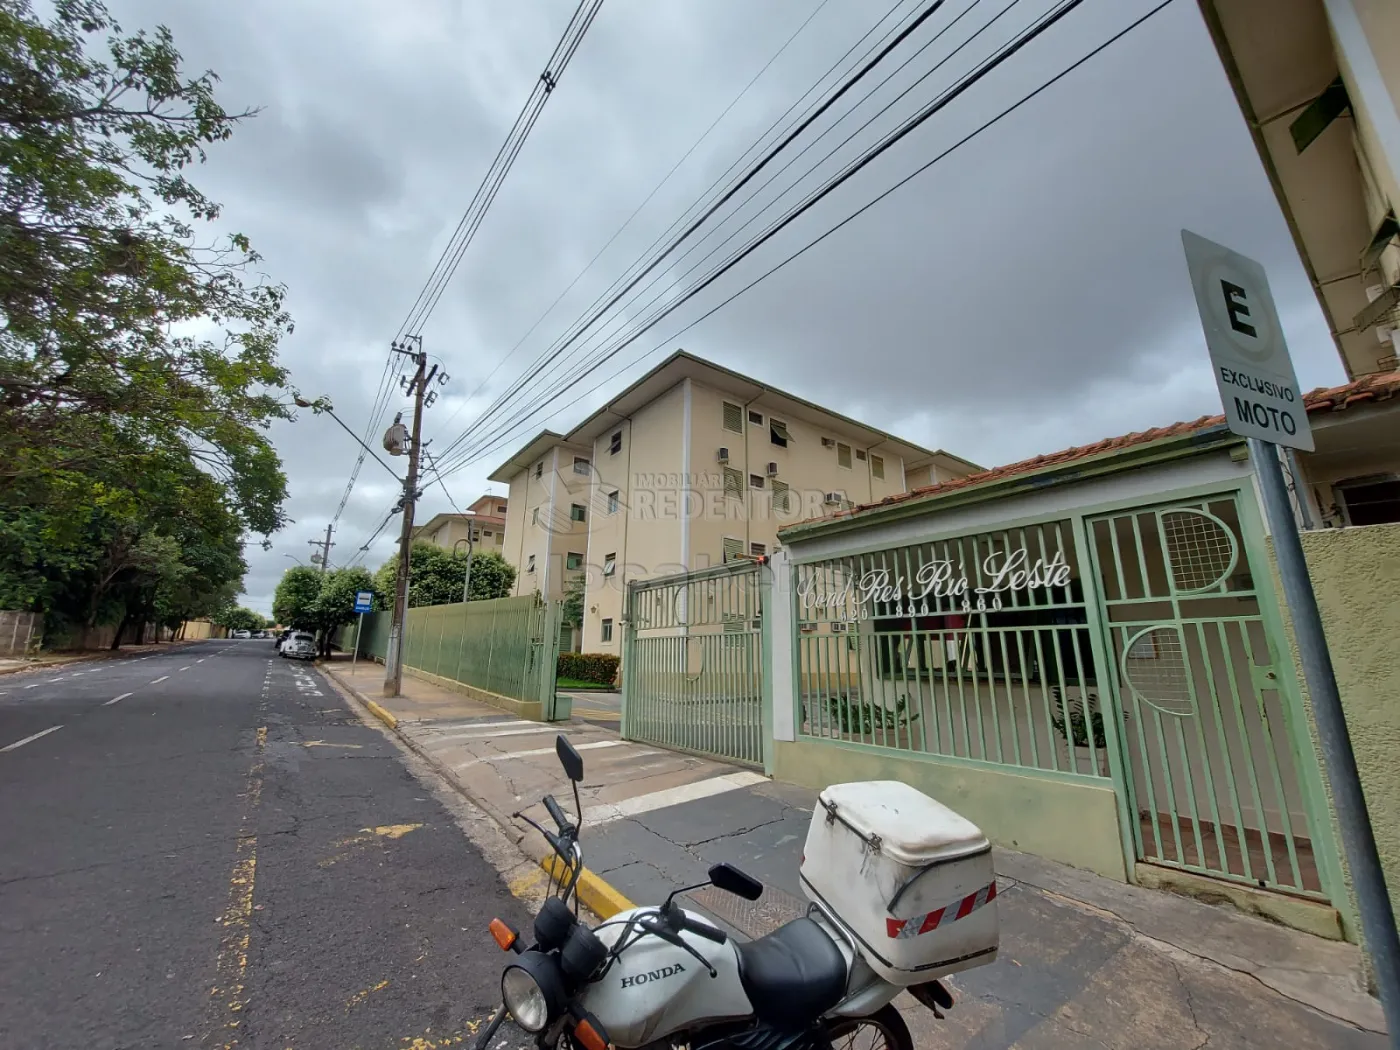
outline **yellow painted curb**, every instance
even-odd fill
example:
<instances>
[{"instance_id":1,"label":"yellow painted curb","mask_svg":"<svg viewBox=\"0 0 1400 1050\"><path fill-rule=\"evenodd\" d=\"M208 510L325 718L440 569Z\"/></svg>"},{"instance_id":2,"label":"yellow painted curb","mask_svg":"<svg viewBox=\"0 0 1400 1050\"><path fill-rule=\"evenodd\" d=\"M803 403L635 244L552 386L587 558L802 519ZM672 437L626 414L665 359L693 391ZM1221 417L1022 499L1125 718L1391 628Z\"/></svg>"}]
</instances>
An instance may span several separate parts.
<instances>
[{"instance_id":1,"label":"yellow painted curb","mask_svg":"<svg viewBox=\"0 0 1400 1050\"><path fill-rule=\"evenodd\" d=\"M604 880L585 868L580 874L576 890L579 901L601 919L608 920L621 912L636 908L635 904ZM567 871L558 857L552 854L540 860L541 865L548 873L557 878L562 874L567 875Z\"/></svg>"},{"instance_id":2,"label":"yellow painted curb","mask_svg":"<svg viewBox=\"0 0 1400 1050\"><path fill-rule=\"evenodd\" d=\"M373 700L365 699L365 703L369 710L379 719L391 729L396 729L398 722L395 716Z\"/></svg>"},{"instance_id":3,"label":"yellow painted curb","mask_svg":"<svg viewBox=\"0 0 1400 1050\"><path fill-rule=\"evenodd\" d=\"M621 721L621 712L604 709L596 709L584 707L573 707L571 711L572 717L588 719L594 719L600 721Z\"/></svg>"}]
</instances>

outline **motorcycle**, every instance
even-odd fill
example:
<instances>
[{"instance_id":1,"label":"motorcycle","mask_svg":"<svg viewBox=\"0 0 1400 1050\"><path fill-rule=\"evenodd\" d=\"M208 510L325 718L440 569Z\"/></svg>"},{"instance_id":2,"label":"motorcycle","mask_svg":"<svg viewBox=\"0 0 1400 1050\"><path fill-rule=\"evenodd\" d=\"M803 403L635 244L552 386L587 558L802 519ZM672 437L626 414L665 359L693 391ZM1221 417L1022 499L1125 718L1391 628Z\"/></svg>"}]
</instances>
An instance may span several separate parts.
<instances>
[{"instance_id":1,"label":"motorcycle","mask_svg":"<svg viewBox=\"0 0 1400 1050\"><path fill-rule=\"evenodd\" d=\"M548 896L534 920L531 944L499 917L488 925L498 948L512 955L501 975L502 1004L475 1043L476 1050L487 1050L507 1015L544 1050L607 1050L611 1047L656 1050L830 1050L835 1042L873 1028L888 1050L913 1050L911 1033L892 1001L902 989L941 1019L954 1002L944 983L926 973L931 964L890 970L894 953L842 919L828 901L812 900L805 915L754 941L738 942L699 915L676 904L678 894L710 886L752 902L764 893L760 882L726 862L710 867L707 882L674 890L661 905L629 909L592 928L580 919L576 888L584 863L580 843L582 758L562 734L555 751L572 786L577 821L571 820L552 795L541 800L555 827L552 831L524 814L515 814L544 836L554 853ZM952 958L939 975L991 960L995 944ZM928 869L924 867L897 889L896 900ZM837 807L822 797L832 825ZM812 837L804 856L804 888L812 898L805 871Z\"/></svg>"}]
</instances>

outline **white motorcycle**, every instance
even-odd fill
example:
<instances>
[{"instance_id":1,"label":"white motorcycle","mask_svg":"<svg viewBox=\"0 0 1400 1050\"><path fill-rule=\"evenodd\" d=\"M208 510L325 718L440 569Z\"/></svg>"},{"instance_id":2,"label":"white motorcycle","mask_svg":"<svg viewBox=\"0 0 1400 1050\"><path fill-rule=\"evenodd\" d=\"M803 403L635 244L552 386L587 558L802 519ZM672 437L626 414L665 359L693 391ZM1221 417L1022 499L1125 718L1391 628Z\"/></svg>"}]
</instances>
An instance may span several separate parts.
<instances>
[{"instance_id":1,"label":"white motorcycle","mask_svg":"<svg viewBox=\"0 0 1400 1050\"><path fill-rule=\"evenodd\" d=\"M802 861L802 887L810 902L807 914L754 941L740 942L675 902L677 894L710 885L753 902L762 895L763 885L727 863L713 866L707 883L675 890L662 905L628 910L591 929L579 919L576 883L584 865L578 830L551 795L542 800L557 831L519 815L544 836L558 857L548 897L535 919L531 946L499 918L490 923L498 947L515 955L502 972L502 1005L476 1042L476 1050L487 1050L507 1015L544 1050L606 1050L610 1047L658 1050L827 1050L869 1028L888 1050L913 1050L912 1036L892 1000L905 988L940 1019L954 1001L938 977L994 961L999 941L990 845L975 826L911 787L898 782L868 782L828 787L815 810ZM555 748L573 788L576 814L584 762L562 734Z\"/></svg>"}]
</instances>

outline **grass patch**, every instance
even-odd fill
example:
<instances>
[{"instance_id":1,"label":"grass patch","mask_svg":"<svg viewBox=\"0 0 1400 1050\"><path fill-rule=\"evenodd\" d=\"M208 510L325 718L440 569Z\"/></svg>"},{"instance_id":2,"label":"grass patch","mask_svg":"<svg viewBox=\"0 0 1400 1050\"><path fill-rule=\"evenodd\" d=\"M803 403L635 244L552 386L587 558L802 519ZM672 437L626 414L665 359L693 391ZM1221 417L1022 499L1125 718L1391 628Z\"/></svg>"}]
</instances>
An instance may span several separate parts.
<instances>
[{"instance_id":1,"label":"grass patch","mask_svg":"<svg viewBox=\"0 0 1400 1050\"><path fill-rule=\"evenodd\" d=\"M574 691L614 691L612 686L560 676L556 678L556 688Z\"/></svg>"}]
</instances>

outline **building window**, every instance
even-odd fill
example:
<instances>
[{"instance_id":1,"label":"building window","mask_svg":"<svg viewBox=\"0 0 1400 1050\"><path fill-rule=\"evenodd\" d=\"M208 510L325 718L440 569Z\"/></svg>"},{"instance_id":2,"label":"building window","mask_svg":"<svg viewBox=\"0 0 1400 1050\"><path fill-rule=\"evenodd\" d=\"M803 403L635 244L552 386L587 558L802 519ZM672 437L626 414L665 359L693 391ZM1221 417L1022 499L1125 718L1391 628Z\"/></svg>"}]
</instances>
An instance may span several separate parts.
<instances>
[{"instance_id":1,"label":"building window","mask_svg":"<svg viewBox=\"0 0 1400 1050\"><path fill-rule=\"evenodd\" d=\"M579 457L573 457L573 472L578 475L589 476L591 464L587 458Z\"/></svg>"},{"instance_id":2,"label":"building window","mask_svg":"<svg viewBox=\"0 0 1400 1050\"><path fill-rule=\"evenodd\" d=\"M743 475L739 470L729 467L724 467L724 493L726 497L731 496L738 497L742 495L743 481Z\"/></svg>"},{"instance_id":3,"label":"building window","mask_svg":"<svg viewBox=\"0 0 1400 1050\"><path fill-rule=\"evenodd\" d=\"M575 522L584 522L586 519L586 510L583 505L575 504L571 504L570 511L571 520Z\"/></svg>"},{"instance_id":4,"label":"building window","mask_svg":"<svg viewBox=\"0 0 1400 1050\"><path fill-rule=\"evenodd\" d=\"M758 489L763 489L765 486L765 480L762 475L752 474L749 477L749 483L751 488Z\"/></svg>"},{"instance_id":5,"label":"building window","mask_svg":"<svg viewBox=\"0 0 1400 1050\"><path fill-rule=\"evenodd\" d=\"M765 544L754 542L750 544L750 554L754 556L762 556L766 554L766 548Z\"/></svg>"},{"instance_id":6,"label":"building window","mask_svg":"<svg viewBox=\"0 0 1400 1050\"><path fill-rule=\"evenodd\" d=\"M786 512L790 509L789 500L789 487L787 483L774 479L772 486L772 505L774 510Z\"/></svg>"},{"instance_id":7,"label":"building window","mask_svg":"<svg viewBox=\"0 0 1400 1050\"><path fill-rule=\"evenodd\" d=\"M1354 526L1360 526L1400 522L1400 477L1377 477L1352 479L1334 484L1334 490L1345 512L1347 524Z\"/></svg>"},{"instance_id":8,"label":"building window","mask_svg":"<svg viewBox=\"0 0 1400 1050\"><path fill-rule=\"evenodd\" d=\"M874 478L883 480L885 477L885 467L883 457L871 454L870 461L870 466L871 472Z\"/></svg>"},{"instance_id":9,"label":"building window","mask_svg":"<svg viewBox=\"0 0 1400 1050\"><path fill-rule=\"evenodd\" d=\"M857 460L862 462L866 461L867 455L866 450L857 450L855 454Z\"/></svg>"},{"instance_id":10,"label":"building window","mask_svg":"<svg viewBox=\"0 0 1400 1050\"><path fill-rule=\"evenodd\" d=\"M601 642L611 642L613 638L613 632L614 620L611 618L604 618L601 623Z\"/></svg>"},{"instance_id":11,"label":"building window","mask_svg":"<svg viewBox=\"0 0 1400 1050\"><path fill-rule=\"evenodd\" d=\"M837 443L837 456L838 466L845 468L852 468L852 462L851 447L843 443Z\"/></svg>"},{"instance_id":12,"label":"building window","mask_svg":"<svg viewBox=\"0 0 1400 1050\"><path fill-rule=\"evenodd\" d=\"M607 513L612 514L618 512L620 500L620 492L616 490L608 494L607 499Z\"/></svg>"},{"instance_id":13,"label":"building window","mask_svg":"<svg viewBox=\"0 0 1400 1050\"><path fill-rule=\"evenodd\" d=\"M740 406L727 402L723 402L723 428L736 433L742 433L743 410Z\"/></svg>"},{"instance_id":14,"label":"building window","mask_svg":"<svg viewBox=\"0 0 1400 1050\"><path fill-rule=\"evenodd\" d=\"M762 426L764 421L763 413L751 410L748 413L748 418L750 423L755 425Z\"/></svg>"},{"instance_id":15,"label":"building window","mask_svg":"<svg viewBox=\"0 0 1400 1050\"><path fill-rule=\"evenodd\" d=\"M532 554L528 556L526 572L532 575L535 571L536 556Z\"/></svg>"},{"instance_id":16,"label":"building window","mask_svg":"<svg viewBox=\"0 0 1400 1050\"><path fill-rule=\"evenodd\" d=\"M618 431L611 435L609 448L610 454L615 455L621 452L622 448L622 432Z\"/></svg>"},{"instance_id":17,"label":"building window","mask_svg":"<svg viewBox=\"0 0 1400 1050\"><path fill-rule=\"evenodd\" d=\"M572 552L568 552L566 556L566 569L571 570L577 570L583 568L584 556L582 553Z\"/></svg>"},{"instance_id":18,"label":"building window","mask_svg":"<svg viewBox=\"0 0 1400 1050\"><path fill-rule=\"evenodd\" d=\"M540 507L535 507L532 512L532 525L539 525Z\"/></svg>"},{"instance_id":19,"label":"building window","mask_svg":"<svg viewBox=\"0 0 1400 1050\"><path fill-rule=\"evenodd\" d=\"M603 569L603 576L607 577L615 574L616 566L616 553L610 553L605 555Z\"/></svg>"},{"instance_id":20,"label":"building window","mask_svg":"<svg viewBox=\"0 0 1400 1050\"><path fill-rule=\"evenodd\" d=\"M535 479L539 479L542 477L543 465L543 461L540 461L535 465L534 474Z\"/></svg>"},{"instance_id":21,"label":"building window","mask_svg":"<svg viewBox=\"0 0 1400 1050\"><path fill-rule=\"evenodd\" d=\"M791 439L786 424L775 419L770 418L770 440L772 444L780 447L787 448Z\"/></svg>"},{"instance_id":22,"label":"building window","mask_svg":"<svg viewBox=\"0 0 1400 1050\"><path fill-rule=\"evenodd\" d=\"M744 547L744 542L741 538L728 537L723 538L723 554L722 559L725 564L742 558Z\"/></svg>"}]
</instances>

